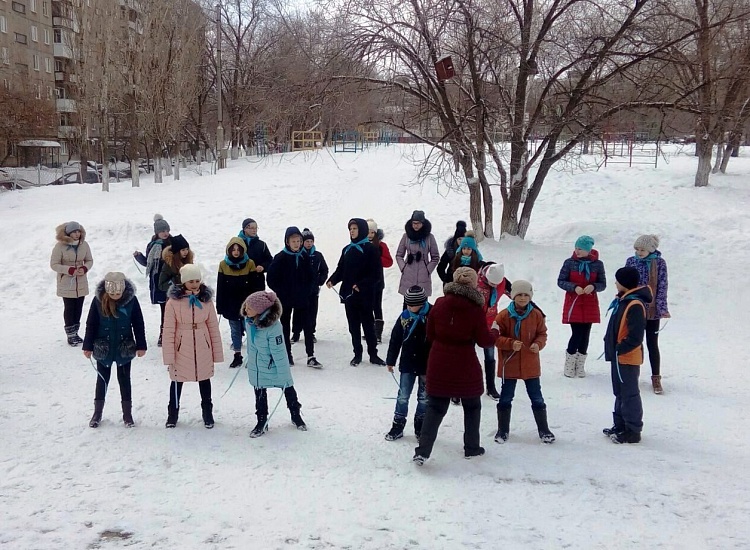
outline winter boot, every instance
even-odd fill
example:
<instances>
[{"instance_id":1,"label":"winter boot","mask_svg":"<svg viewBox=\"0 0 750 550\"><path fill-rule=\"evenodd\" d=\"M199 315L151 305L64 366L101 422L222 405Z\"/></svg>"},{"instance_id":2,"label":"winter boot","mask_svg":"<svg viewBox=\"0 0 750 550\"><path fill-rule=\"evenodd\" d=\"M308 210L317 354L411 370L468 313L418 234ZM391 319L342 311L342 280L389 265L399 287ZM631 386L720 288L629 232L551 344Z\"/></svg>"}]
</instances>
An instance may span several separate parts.
<instances>
[{"instance_id":1,"label":"winter boot","mask_svg":"<svg viewBox=\"0 0 750 550\"><path fill-rule=\"evenodd\" d=\"M386 365L385 361L381 358L376 354L370 356L369 358L369 362L374 365L379 366L386 366Z\"/></svg>"},{"instance_id":2,"label":"winter boot","mask_svg":"<svg viewBox=\"0 0 750 550\"><path fill-rule=\"evenodd\" d=\"M249 435L251 438L255 438L260 437L268 430L267 423L268 417L261 415L257 416L258 421L256 425L250 433Z\"/></svg>"},{"instance_id":3,"label":"winter boot","mask_svg":"<svg viewBox=\"0 0 750 550\"><path fill-rule=\"evenodd\" d=\"M547 413L546 409L532 409L533 413L538 429L539 436L543 443L550 444L555 441L555 435L549 430L547 418Z\"/></svg>"},{"instance_id":4,"label":"winter boot","mask_svg":"<svg viewBox=\"0 0 750 550\"><path fill-rule=\"evenodd\" d=\"M565 362L564 369L564 377L572 378L576 376L576 368L577 358L576 354L570 354L566 352Z\"/></svg>"},{"instance_id":5,"label":"winter boot","mask_svg":"<svg viewBox=\"0 0 750 550\"><path fill-rule=\"evenodd\" d=\"M162 347L162 342L163 330L164 329L160 328L160 332L157 344L158 347Z\"/></svg>"},{"instance_id":6,"label":"winter boot","mask_svg":"<svg viewBox=\"0 0 750 550\"><path fill-rule=\"evenodd\" d=\"M506 409L497 409L498 423L498 430L494 439L496 443L503 444L509 439L509 430L511 415L511 406Z\"/></svg>"},{"instance_id":7,"label":"winter boot","mask_svg":"<svg viewBox=\"0 0 750 550\"><path fill-rule=\"evenodd\" d=\"M201 401L202 416L204 423L205 428L210 429L214 428L214 419L212 413L213 406L211 400Z\"/></svg>"},{"instance_id":8,"label":"winter boot","mask_svg":"<svg viewBox=\"0 0 750 550\"><path fill-rule=\"evenodd\" d=\"M89 423L89 427L93 428L97 428L101 422L104 404L106 402L103 400L95 400L95 410Z\"/></svg>"},{"instance_id":9,"label":"winter boot","mask_svg":"<svg viewBox=\"0 0 750 550\"><path fill-rule=\"evenodd\" d=\"M124 399L121 403L122 407L122 413L123 413L122 417L125 427L131 428L135 426L134 421L132 417L132 401L124 401Z\"/></svg>"},{"instance_id":10,"label":"winter boot","mask_svg":"<svg viewBox=\"0 0 750 550\"><path fill-rule=\"evenodd\" d=\"M652 383L653 391L655 394L659 395L663 394L663 388L661 382L661 375L652 375L651 378Z\"/></svg>"},{"instance_id":11,"label":"winter boot","mask_svg":"<svg viewBox=\"0 0 750 550\"><path fill-rule=\"evenodd\" d=\"M228 366L231 368L237 368L241 366L243 361L243 357L240 352L236 351L238 352L234 352L234 356L232 361L230 365Z\"/></svg>"},{"instance_id":12,"label":"winter boot","mask_svg":"<svg viewBox=\"0 0 750 550\"><path fill-rule=\"evenodd\" d=\"M385 436L385 441L394 441L403 437L404 433L403 434L406 423L406 418L396 418L393 422L392 426L390 430Z\"/></svg>"},{"instance_id":13,"label":"winter boot","mask_svg":"<svg viewBox=\"0 0 750 550\"><path fill-rule=\"evenodd\" d=\"M73 336L75 343L76 346L83 343L83 341L78 334L78 332L80 328L80 323L75 323L77 324L72 325L73 329Z\"/></svg>"},{"instance_id":14,"label":"winter boot","mask_svg":"<svg viewBox=\"0 0 750 550\"><path fill-rule=\"evenodd\" d=\"M608 428L604 428L602 429L602 433L607 437L609 437L615 434L619 431L621 431L622 430L613 425L612 427Z\"/></svg>"},{"instance_id":15,"label":"winter boot","mask_svg":"<svg viewBox=\"0 0 750 550\"><path fill-rule=\"evenodd\" d=\"M457 406L461 405L461 399L456 397L452 397L454 398L451 398L451 404Z\"/></svg>"},{"instance_id":16,"label":"winter boot","mask_svg":"<svg viewBox=\"0 0 750 550\"><path fill-rule=\"evenodd\" d=\"M627 429L611 434L610 437L611 441L616 444L633 444L641 442L641 437L640 433L631 431Z\"/></svg>"},{"instance_id":17,"label":"winter boot","mask_svg":"<svg viewBox=\"0 0 750 550\"><path fill-rule=\"evenodd\" d=\"M351 366L355 367L361 364L362 359L361 355L355 355L352 359L349 364Z\"/></svg>"},{"instance_id":18,"label":"winter boot","mask_svg":"<svg viewBox=\"0 0 750 550\"><path fill-rule=\"evenodd\" d=\"M416 417L415 415L414 422L414 429L417 440L420 438L424 419L424 417Z\"/></svg>"},{"instance_id":19,"label":"winter boot","mask_svg":"<svg viewBox=\"0 0 750 550\"><path fill-rule=\"evenodd\" d=\"M586 375L585 369L585 365L587 357L587 354L580 353L576 353L575 373L578 378L584 378Z\"/></svg>"},{"instance_id":20,"label":"winter boot","mask_svg":"<svg viewBox=\"0 0 750 550\"><path fill-rule=\"evenodd\" d=\"M291 341L293 343L298 343L300 340L300 333L297 332L292 334Z\"/></svg>"},{"instance_id":21,"label":"winter boot","mask_svg":"<svg viewBox=\"0 0 750 550\"><path fill-rule=\"evenodd\" d=\"M294 355L290 354L288 356L288 361L290 366L294 366L294 361L293 356Z\"/></svg>"},{"instance_id":22,"label":"winter boot","mask_svg":"<svg viewBox=\"0 0 750 550\"><path fill-rule=\"evenodd\" d=\"M318 369L322 369L323 365L317 361L317 360L314 356L310 356L307 360L307 366L310 367Z\"/></svg>"},{"instance_id":23,"label":"winter boot","mask_svg":"<svg viewBox=\"0 0 750 550\"><path fill-rule=\"evenodd\" d=\"M384 321L379 319L374 320L375 325L375 329L377 341L378 343L382 343L382 336L384 328Z\"/></svg>"},{"instance_id":24,"label":"winter boot","mask_svg":"<svg viewBox=\"0 0 750 550\"><path fill-rule=\"evenodd\" d=\"M419 466L423 466L428 459L430 457L425 457L419 454L415 454L412 460L412 462Z\"/></svg>"},{"instance_id":25,"label":"winter boot","mask_svg":"<svg viewBox=\"0 0 750 550\"><path fill-rule=\"evenodd\" d=\"M497 401L500 397L496 389L495 380L495 374L496 360L485 361L486 390L488 396Z\"/></svg>"},{"instance_id":26,"label":"winter boot","mask_svg":"<svg viewBox=\"0 0 750 550\"><path fill-rule=\"evenodd\" d=\"M167 428L175 428L178 420L179 412L179 408L168 407L168 417L165 426Z\"/></svg>"},{"instance_id":27,"label":"winter boot","mask_svg":"<svg viewBox=\"0 0 750 550\"><path fill-rule=\"evenodd\" d=\"M465 457L466 459L470 459L476 457L483 456L485 453L485 449L482 447L477 447L479 448L469 451L465 451Z\"/></svg>"},{"instance_id":28,"label":"winter boot","mask_svg":"<svg viewBox=\"0 0 750 550\"><path fill-rule=\"evenodd\" d=\"M291 419L296 428L301 431L307 431L307 427L305 423L300 414L301 404L298 403L295 407L290 407L290 411Z\"/></svg>"},{"instance_id":29,"label":"winter boot","mask_svg":"<svg viewBox=\"0 0 750 550\"><path fill-rule=\"evenodd\" d=\"M76 332L75 325L69 325L64 327L67 339L67 342L69 345L74 347L78 345L77 335Z\"/></svg>"}]
</instances>

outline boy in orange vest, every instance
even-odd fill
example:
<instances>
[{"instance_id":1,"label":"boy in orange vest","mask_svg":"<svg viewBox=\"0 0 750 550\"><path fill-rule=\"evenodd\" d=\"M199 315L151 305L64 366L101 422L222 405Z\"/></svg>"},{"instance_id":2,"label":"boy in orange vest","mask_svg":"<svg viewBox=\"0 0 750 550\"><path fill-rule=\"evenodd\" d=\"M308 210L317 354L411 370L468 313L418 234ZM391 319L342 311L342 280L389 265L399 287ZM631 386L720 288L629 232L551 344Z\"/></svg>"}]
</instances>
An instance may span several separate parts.
<instances>
[{"instance_id":1,"label":"boy in orange vest","mask_svg":"<svg viewBox=\"0 0 750 550\"><path fill-rule=\"evenodd\" d=\"M605 336L605 359L611 362L611 372L613 391L615 398L612 427L603 429L603 433L615 443L639 443L641 439L643 409L638 383L640 366L643 362L643 342L646 324L646 312L648 305L652 300L652 294L649 286L639 286L639 275L637 269L630 267L622 267L615 274L618 295L610 306L611 315Z\"/></svg>"}]
</instances>

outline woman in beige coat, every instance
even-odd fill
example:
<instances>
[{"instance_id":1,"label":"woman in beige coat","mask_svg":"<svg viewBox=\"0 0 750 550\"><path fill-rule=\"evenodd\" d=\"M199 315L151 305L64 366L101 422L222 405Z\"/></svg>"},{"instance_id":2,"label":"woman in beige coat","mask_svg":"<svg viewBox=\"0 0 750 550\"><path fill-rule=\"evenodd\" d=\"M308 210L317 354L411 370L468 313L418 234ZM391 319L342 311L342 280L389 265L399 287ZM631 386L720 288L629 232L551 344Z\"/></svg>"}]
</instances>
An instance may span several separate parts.
<instances>
[{"instance_id":1,"label":"woman in beige coat","mask_svg":"<svg viewBox=\"0 0 750 550\"><path fill-rule=\"evenodd\" d=\"M206 428L213 428L214 424L212 413L211 386L210 378L214 375L214 363L224 362L222 343L218 325L218 319L213 301L214 291L203 284L200 268L192 264L187 264L180 269L181 284L174 284L169 288L164 321L162 346L163 362L167 365L171 380L168 410L167 428L175 428L178 419L180 399L183 383L189 381L197 381L199 385L203 420Z\"/></svg>"},{"instance_id":2,"label":"woman in beige coat","mask_svg":"<svg viewBox=\"0 0 750 550\"><path fill-rule=\"evenodd\" d=\"M83 342L78 333L85 297L89 292L87 274L93 264L93 260L90 248L85 239L86 233L84 228L74 220L57 226L56 231L56 243L53 249L50 260L50 266L57 274L57 295L63 298L64 306L64 324L68 345L77 346Z\"/></svg>"}]
</instances>

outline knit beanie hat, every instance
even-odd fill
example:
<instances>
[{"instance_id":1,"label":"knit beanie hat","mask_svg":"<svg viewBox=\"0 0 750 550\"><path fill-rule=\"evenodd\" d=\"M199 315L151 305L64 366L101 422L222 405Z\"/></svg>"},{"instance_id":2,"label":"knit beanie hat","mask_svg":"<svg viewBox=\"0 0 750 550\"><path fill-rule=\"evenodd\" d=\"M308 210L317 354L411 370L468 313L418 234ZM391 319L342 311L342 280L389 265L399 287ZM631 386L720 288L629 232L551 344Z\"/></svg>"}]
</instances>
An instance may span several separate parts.
<instances>
[{"instance_id":1,"label":"knit beanie hat","mask_svg":"<svg viewBox=\"0 0 750 550\"><path fill-rule=\"evenodd\" d=\"M377 224L372 218L369 218L365 221L367 221L369 231L377 233L378 229L378 225Z\"/></svg>"},{"instance_id":2,"label":"knit beanie hat","mask_svg":"<svg viewBox=\"0 0 750 550\"><path fill-rule=\"evenodd\" d=\"M180 270L180 278L182 283L195 280L202 282L202 277L200 268L194 264L185 264Z\"/></svg>"},{"instance_id":3,"label":"knit beanie hat","mask_svg":"<svg viewBox=\"0 0 750 550\"><path fill-rule=\"evenodd\" d=\"M462 266L455 270L453 274L453 283L463 284L475 289L477 288L478 281L478 277L477 272L473 269L469 267Z\"/></svg>"},{"instance_id":4,"label":"knit beanie hat","mask_svg":"<svg viewBox=\"0 0 750 550\"><path fill-rule=\"evenodd\" d=\"M640 278L637 268L632 267L622 267L616 271L615 277L617 282L622 286L628 290L631 290L638 287Z\"/></svg>"},{"instance_id":5,"label":"knit beanie hat","mask_svg":"<svg viewBox=\"0 0 750 550\"><path fill-rule=\"evenodd\" d=\"M659 245L660 241L658 236L654 235L644 234L637 238L634 244L634 248L642 248L646 250L650 253L652 253L656 251ZM66 230L67 233L67 227Z\"/></svg>"},{"instance_id":6,"label":"knit beanie hat","mask_svg":"<svg viewBox=\"0 0 750 550\"><path fill-rule=\"evenodd\" d=\"M457 251L458 253L463 248L470 248L474 251L479 255L477 244L475 239L473 231L466 231L465 236L461 239L461 243Z\"/></svg>"},{"instance_id":7,"label":"knit beanie hat","mask_svg":"<svg viewBox=\"0 0 750 550\"><path fill-rule=\"evenodd\" d=\"M594 245L594 239L587 235L581 235L575 242L575 248L578 248L587 252L591 251Z\"/></svg>"},{"instance_id":8,"label":"knit beanie hat","mask_svg":"<svg viewBox=\"0 0 750 550\"><path fill-rule=\"evenodd\" d=\"M523 280L517 280L512 283L511 294L511 298L513 299L519 294L527 294L531 298L533 298L533 289L532 285L529 281Z\"/></svg>"},{"instance_id":9,"label":"knit beanie hat","mask_svg":"<svg viewBox=\"0 0 750 550\"><path fill-rule=\"evenodd\" d=\"M115 294L122 293L125 289L125 275L120 272L110 272L105 275L104 280L104 285L105 291L109 294Z\"/></svg>"},{"instance_id":10,"label":"knit beanie hat","mask_svg":"<svg viewBox=\"0 0 750 550\"><path fill-rule=\"evenodd\" d=\"M411 221L417 221L423 223L425 223L426 219L424 211L419 210L415 210L412 214L410 220Z\"/></svg>"},{"instance_id":11,"label":"knit beanie hat","mask_svg":"<svg viewBox=\"0 0 750 550\"><path fill-rule=\"evenodd\" d=\"M488 282L495 286L501 283L504 277L504 265L495 263L490 265L485 272L485 276Z\"/></svg>"},{"instance_id":12,"label":"knit beanie hat","mask_svg":"<svg viewBox=\"0 0 750 550\"><path fill-rule=\"evenodd\" d=\"M66 223L65 228L65 232L66 236L69 236L72 232L81 230L81 227L79 223L74 221L71 221Z\"/></svg>"},{"instance_id":13,"label":"knit beanie hat","mask_svg":"<svg viewBox=\"0 0 750 550\"><path fill-rule=\"evenodd\" d=\"M180 234L172 237L171 242L171 249L173 253L177 253L183 249L189 248L189 244L187 240Z\"/></svg>"},{"instance_id":14,"label":"knit beanie hat","mask_svg":"<svg viewBox=\"0 0 750 550\"><path fill-rule=\"evenodd\" d=\"M158 213L154 215L154 222L153 226L154 230L154 234L158 234L160 232L166 231L170 231L170 227L167 221L163 217L162 215Z\"/></svg>"},{"instance_id":15,"label":"knit beanie hat","mask_svg":"<svg viewBox=\"0 0 750 550\"><path fill-rule=\"evenodd\" d=\"M272 306L275 302L277 298L276 292L270 291L257 291L248 296L245 301L242 309L244 311L248 308L253 310L258 314L262 313Z\"/></svg>"},{"instance_id":16,"label":"knit beanie hat","mask_svg":"<svg viewBox=\"0 0 750 550\"><path fill-rule=\"evenodd\" d=\"M242 226L243 231L249 224L253 223L257 223L254 219L250 218L243 219Z\"/></svg>"},{"instance_id":17,"label":"knit beanie hat","mask_svg":"<svg viewBox=\"0 0 750 550\"><path fill-rule=\"evenodd\" d=\"M303 242L307 240L315 240L314 234L312 232L309 228L304 228L302 232L302 238Z\"/></svg>"},{"instance_id":18,"label":"knit beanie hat","mask_svg":"<svg viewBox=\"0 0 750 550\"><path fill-rule=\"evenodd\" d=\"M424 288L418 285L415 285L410 287L405 295L405 302L407 306L420 306L427 301L427 296Z\"/></svg>"},{"instance_id":19,"label":"knit beanie hat","mask_svg":"<svg viewBox=\"0 0 750 550\"><path fill-rule=\"evenodd\" d=\"M454 241L461 238L465 236L467 229L467 222L460 220L456 224L456 228L453 237Z\"/></svg>"},{"instance_id":20,"label":"knit beanie hat","mask_svg":"<svg viewBox=\"0 0 750 550\"><path fill-rule=\"evenodd\" d=\"M285 234L284 240L285 244L288 244L289 239L295 235L299 235L301 239L302 237L302 233L297 226L291 226L286 229Z\"/></svg>"}]
</instances>

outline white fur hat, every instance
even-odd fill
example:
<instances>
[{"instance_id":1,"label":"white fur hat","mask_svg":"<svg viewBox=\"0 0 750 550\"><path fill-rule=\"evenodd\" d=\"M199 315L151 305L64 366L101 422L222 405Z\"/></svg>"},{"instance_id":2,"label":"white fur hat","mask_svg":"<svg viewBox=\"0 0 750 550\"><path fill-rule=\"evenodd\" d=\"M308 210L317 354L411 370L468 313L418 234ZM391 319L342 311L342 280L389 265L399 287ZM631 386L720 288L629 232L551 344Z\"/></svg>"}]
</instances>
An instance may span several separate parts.
<instances>
[{"instance_id":1,"label":"white fur hat","mask_svg":"<svg viewBox=\"0 0 750 550\"><path fill-rule=\"evenodd\" d=\"M202 282L202 276L200 268L194 264L185 264L180 270L180 278L182 283L193 280L198 280L196 281Z\"/></svg>"},{"instance_id":2,"label":"white fur hat","mask_svg":"<svg viewBox=\"0 0 750 550\"><path fill-rule=\"evenodd\" d=\"M485 272L485 276L488 282L493 285L496 286L501 283L504 277L504 265L496 263L488 266Z\"/></svg>"},{"instance_id":3,"label":"white fur hat","mask_svg":"<svg viewBox=\"0 0 750 550\"><path fill-rule=\"evenodd\" d=\"M376 234L378 230L378 226L377 223L371 218L369 218L365 221L367 221L369 231L376 232Z\"/></svg>"}]
</instances>

